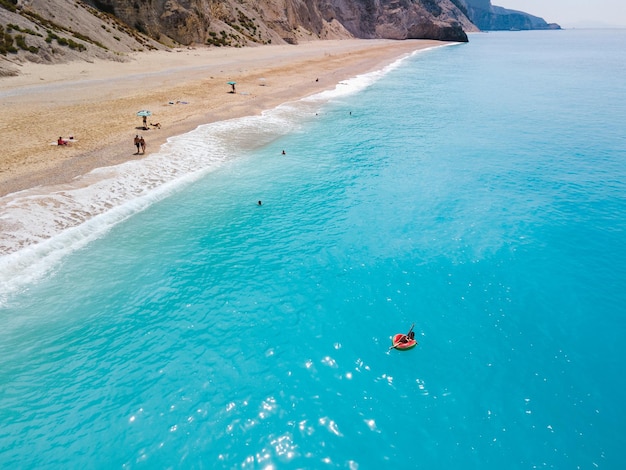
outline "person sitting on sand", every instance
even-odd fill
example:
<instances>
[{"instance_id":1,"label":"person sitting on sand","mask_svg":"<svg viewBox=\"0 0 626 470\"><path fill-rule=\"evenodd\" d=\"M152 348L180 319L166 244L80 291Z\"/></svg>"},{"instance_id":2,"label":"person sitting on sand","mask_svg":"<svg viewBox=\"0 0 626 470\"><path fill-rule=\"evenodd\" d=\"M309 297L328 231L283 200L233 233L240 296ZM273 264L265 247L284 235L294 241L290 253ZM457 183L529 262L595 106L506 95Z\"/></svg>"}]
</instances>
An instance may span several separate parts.
<instances>
[{"instance_id":1,"label":"person sitting on sand","mask_svg":"<svg viewBox=\"0 0 626 470\"><path fill-rule=\"evenodd\" d=\"M68 145L68 141L65 140L60 136L57 142L57 145Z\"/></svg>"},{"instance_id":2,"label":"person sitting on sand","mask_svg":"<svg viewBox=\"0 0 626 470\"><path fill-rule=\"evenodd\" d=\"M159 129L161 128L161 124L159 123L150 123L150 125Z\"/></svg>"}]
</instances>

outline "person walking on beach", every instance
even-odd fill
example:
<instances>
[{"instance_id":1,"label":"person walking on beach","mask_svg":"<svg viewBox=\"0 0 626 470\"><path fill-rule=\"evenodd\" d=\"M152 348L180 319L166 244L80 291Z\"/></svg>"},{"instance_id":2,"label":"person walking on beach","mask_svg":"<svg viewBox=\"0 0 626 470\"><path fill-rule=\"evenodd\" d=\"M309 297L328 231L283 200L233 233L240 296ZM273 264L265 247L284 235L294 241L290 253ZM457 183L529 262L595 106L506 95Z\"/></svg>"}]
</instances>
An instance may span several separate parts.
<instances>
[{"instance_id":1,"label":"person walking on beach","mask_svg":"<svg viewBox=\"0 0 626 470\"><path fill-rule=\"evenodd\" d=\"M146 143L142 135L139 140L140 145L142 154L145 154Z\"/></svg>"},{"instance_id":2,"label":"person walking on beach","mask_svg":"<svg viewBox=\"0 0 626 470\"><path fill-rule=\"evenodd\" d=\"M138 135L136 135L134 139L134 145L136 146L137 150L136 155L139 154L140 150L140 139Z\"/></svg>"}]
</instances>

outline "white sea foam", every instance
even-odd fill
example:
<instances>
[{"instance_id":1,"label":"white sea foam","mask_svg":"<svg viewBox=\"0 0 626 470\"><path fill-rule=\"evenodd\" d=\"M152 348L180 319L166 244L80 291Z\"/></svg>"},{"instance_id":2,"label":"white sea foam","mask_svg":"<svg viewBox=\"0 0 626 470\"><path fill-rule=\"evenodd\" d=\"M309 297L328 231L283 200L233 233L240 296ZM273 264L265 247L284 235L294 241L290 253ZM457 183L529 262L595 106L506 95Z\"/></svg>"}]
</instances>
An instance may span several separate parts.
<instances>
[{"instance_id":1,"label":"white sea foam","mask_svg":"<svg viewBox=\"0 0 626 470\"><path fill-rule=\"evenodd\" d=\"M203 125L189 133L170 138L158 152L143 159L130 161L119 165L97 169L66 184L30 189L0 197L0 306L5 302L8 295L40 278L56 266L63 257L103 235L115 225L219 167L246 150L264 145L281 136L296 131L327 102L360 92L400 65L408 55L380 70L361 75L341 82L333 89L316 94L299 101L284 104L259 116L247 117Z\"/></svg>"}]
</instances>

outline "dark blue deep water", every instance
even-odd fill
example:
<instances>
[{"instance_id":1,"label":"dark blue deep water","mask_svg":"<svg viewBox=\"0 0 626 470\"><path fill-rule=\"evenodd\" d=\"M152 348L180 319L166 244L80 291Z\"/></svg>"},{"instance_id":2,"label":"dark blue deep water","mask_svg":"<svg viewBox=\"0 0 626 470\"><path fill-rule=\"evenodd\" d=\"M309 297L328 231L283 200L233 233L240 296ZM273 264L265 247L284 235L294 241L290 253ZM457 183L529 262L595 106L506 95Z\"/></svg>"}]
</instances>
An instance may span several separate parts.
<instances>
[{"instance_id":1,"label":"dark blue deep water","mask_svg":"<svg viewBox=\"0 0 626 470\"><path fill-rule=\"evenodd\" d=\"M620 469L626 459L626 367L626 31L575 31L474 34L468 44L434 49L412 56L382 73L346 82L331 94L282 107L263 116L211 126L171 141L161 155L211 155L210 170L145 194L114 215L102 214L81 229L58 235L45 251L26 249L5 257L0 316L0 468L360 468L490 468ZM409 352L389 351L390 337L414 324L419 346Z\"/></svg>"}]
</instances>

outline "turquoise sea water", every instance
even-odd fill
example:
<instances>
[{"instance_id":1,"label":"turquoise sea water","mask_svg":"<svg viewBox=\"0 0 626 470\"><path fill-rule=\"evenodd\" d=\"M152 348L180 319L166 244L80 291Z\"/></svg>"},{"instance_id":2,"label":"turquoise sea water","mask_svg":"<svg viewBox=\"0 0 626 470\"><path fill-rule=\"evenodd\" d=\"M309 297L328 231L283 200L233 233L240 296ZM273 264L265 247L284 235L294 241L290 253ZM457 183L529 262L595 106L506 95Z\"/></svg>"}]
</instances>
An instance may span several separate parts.
<instances>
[{"instance_id":1,"label":"turquoise sea water","mask_svg":"<svg viewBox=\"0 0 626 470\"><path fill-rule=\"evenodd\" d=\"M29 206L32 193L7 201L4 214L30 223L2 235L7 254L0 258L0 468L395 468L621 468L626 457L625 354L626 350L626 31L577 31L474 34L469 44L426 50L382 72L341 83L335 91L252 118L208 126L169 142L155 162L130 163L111 176L103 170L84 188L41 189L45 211ZM414 324L419 346L408 352L389 351L390 337ZM47 242L14 251L89 210L97 215L78 227L57 232Z\"/></svg>"}]
</instances>

